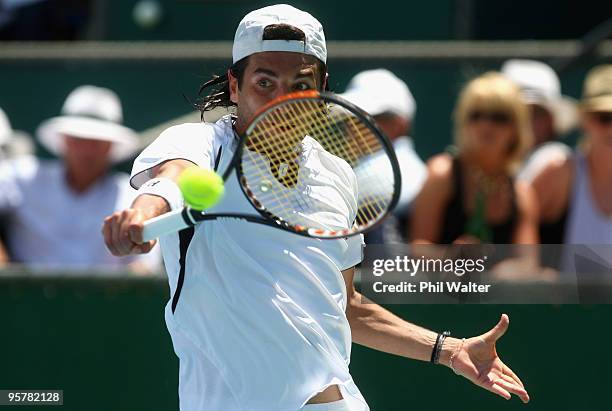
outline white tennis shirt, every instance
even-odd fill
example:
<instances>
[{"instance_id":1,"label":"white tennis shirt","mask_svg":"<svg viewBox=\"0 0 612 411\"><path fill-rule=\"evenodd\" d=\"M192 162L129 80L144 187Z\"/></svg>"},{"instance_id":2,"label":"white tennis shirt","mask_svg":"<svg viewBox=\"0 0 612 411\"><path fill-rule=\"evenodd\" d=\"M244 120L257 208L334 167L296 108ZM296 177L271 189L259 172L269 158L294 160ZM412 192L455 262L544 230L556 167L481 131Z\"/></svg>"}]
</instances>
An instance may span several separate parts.
<instances>
[{"instance_id":1,"label":"white tennis shirt","mask_svg":"<svg viewBox=\"0 0 612 411\"><path fill-rule=\"evenodd\" d=\"M314 395L330 385L339 384L344 395L356 410L368 410L367 406L349 374L351 331L345 313L347 301L346 289L341 270L352 267L362 260L362 236L333 240L312 239L263 225L232 219L205 221L193 229L191 237L188 230L161 238L162 251L169 279L171 298L166 307L165 318L180 364L179 387L180 407L182 411L297 411ZM230 118L225 116L216 123L188 123L166 129L135 161L132 173L132 183L136 188L149 179L151 168L169 159L186 159L204 168L213 168L221 149L219 169L221 173L228 167L237 143ZM236 212L257 215L256 211L243 194L233 173L226 183L225 197L210 212ZM350 184L347 176L327 172L335 167L316 168L327 162L312 140L306 165L313 167L310 177L322 182L337 179L343 184ZM329 197L327 213L350 210L350 206L337 206L335 197ZM317 202L325 202L324 191L312 190Z\"/></svg>"}]
</instances>

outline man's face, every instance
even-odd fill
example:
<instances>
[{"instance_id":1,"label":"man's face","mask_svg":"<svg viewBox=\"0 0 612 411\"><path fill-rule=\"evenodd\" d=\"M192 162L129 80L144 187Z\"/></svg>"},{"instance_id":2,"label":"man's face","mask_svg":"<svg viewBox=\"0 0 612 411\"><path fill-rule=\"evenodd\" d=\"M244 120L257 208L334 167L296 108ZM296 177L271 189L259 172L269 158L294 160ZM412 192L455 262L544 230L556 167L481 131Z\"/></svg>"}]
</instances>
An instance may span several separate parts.
<instances>
[{"instance_id":1,"label":"man's face","mask_svg":"<svg viewBox=\"0 0 612 411\"><path fill-rule=\"evenodd\" d=\"M542 105L529 105L531 114L531 121L534 138L534 147L552 140L555 138L554 120L552 114Z\"/></svg>"},{"instance_id":2,"label":"man's face","mask_svg":"<svg viewBox=\"0 0 612 411\"><path fill-rule=\"evenodd\" d=\"M237 104L237 113L236 130L240 133L244 132L248 123L257 111L267 103L276 98L292 92L314 89L320 89L317 61L315 57L293 52L264 52L250 55L240 87L238 85L238 80L230 74L229 79L231 101Z\"/></svg>"},{"instance_id":3,"label":"man's face","mask_svg":"<svg viewBox=\"0 0 612 411\"><path fill-rule=\"evenodd\" d=\"M401 116L392 114L385 114L381 115L374 116L375 121L384 134L392 140L395 140L396 138L409 135L410 124L410 120Z\"/></svg>"},{"instance_id":4,"label":"man's face","mask_svg":"<svg viewBox=\"0 0 612 411\"><path fill-rule=\"evenodd\" d=\"M92 174L97 175L109 167L109 158L112 142L66 136L65 135L64 160L72 170L80 174Z\"/></svg>"},{"instance_id":5,"label":"man's face","mask_svg":"<svg viewBox=\"0 0 612 411\"><path fill-rule=\"evenodd\" d=\"M598 149L612 149L612 111L602 111L600 112L588 112L583 114L583 118L582 125L585 132L592 140L593 145Z\"/></svg>"}]
</instances>

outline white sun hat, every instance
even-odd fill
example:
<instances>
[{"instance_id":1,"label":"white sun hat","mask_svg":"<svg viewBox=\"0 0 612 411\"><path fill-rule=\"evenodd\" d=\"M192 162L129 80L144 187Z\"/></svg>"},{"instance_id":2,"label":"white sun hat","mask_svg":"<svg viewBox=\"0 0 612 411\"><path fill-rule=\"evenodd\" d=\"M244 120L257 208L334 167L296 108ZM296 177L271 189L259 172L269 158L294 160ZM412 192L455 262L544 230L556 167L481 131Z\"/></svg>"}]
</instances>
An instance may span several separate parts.
<instances>
[{"instance_id":1,"label":"white sun hat","mask_svg":"<svg viewBox=\"0 0 612 411\"><path fill-rule=\"evenodd\" d=\"M10 123L4 111L0 107L0 146L5 145L10 140L14 133Z\"/></svg>"},{"instance_id":2,"label":"white sun hat","mask_svg":"<svg viewBox=\"0 0 612 411\"><path fill-rule=\"evenodd\" d=\"M133 155L138 147L138 140L135 132L131 129L122 125L123 116L121 103L116 93L108 89L89 85L85 85L77 88L69 94L62 108L62 115L45 121L38 127L37 134L40 142L52 153L58 156L63 156L65 136L87 139L106 141L113 143L110 154L111 161L119 162L128 158Z\"/></svg>"},{"instance_id":3,"label":"white sun hat","mask_svg":"<svg viewBox=\"0 0 612 411\"><path fill-rule=\"evenodd\" d=\"M308 13L286 4L279 4L257 9L247 14L239 24L235 34L232 54L234 63L255 53L273 51L294 52L311 55L326 63L327 55L326 43L323 28L318 20ZM276 24L284 24L292 26L302 31L305 36L305 41L291 40L263 40L264 28Z\"/></svg>"},{"instance_id":4,"label":"white sun hat","mask_svg":"<svg viewBox=\"0 0 612 411\"><path fill-rule=\"evenodd\" d=\"M530 104L539 105L547 109L553 115L555 130L560 135L566 134L578 125L578 113L576 100L561 94L561 84L558 76L552 68L546 64L538 61L517 59L512 59L505 62L500 72L520 87L522 92L523 98L526 104Z\"/></svg>"},{"instance_id":5,"label":"white sun hat","mask_svg":"<svg viewBox=\"0 0 612 411\"><path fill-rule=\"evenodd\" d=\"M9 120L5 112L0 107L0 160L11 158L15 158L24 155L32 154L35 149L34 144L30 136L26 132L13 129Z\"/></svg>"},{"instance_id":6,"label":"white sun hat","mask_svg":"<svg viewBox=\"0 0 612 411\"><path fill-rule=\"evenodd\" d=\"M410 120L412 120L416 111L416 103L413 96L405 82L400 79L391 72L385 69L376 69L361 72L354 76L350 81L345 93L339 95L373 116L379 115L385 113L392 113Z\"/></svg>"}]
</instances>

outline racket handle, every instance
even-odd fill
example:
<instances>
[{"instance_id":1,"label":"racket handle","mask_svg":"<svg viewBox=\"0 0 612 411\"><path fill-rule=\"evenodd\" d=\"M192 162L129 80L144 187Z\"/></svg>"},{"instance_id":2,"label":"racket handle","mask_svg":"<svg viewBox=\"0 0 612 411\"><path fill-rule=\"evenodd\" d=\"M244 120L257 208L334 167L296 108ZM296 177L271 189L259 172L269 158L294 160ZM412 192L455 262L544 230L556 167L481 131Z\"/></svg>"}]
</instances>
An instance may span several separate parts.
<instances>
[{"instance_id":1,"label":"racket handle","mask_svg":"<svg viewBox=\"0 0 612 411\"><path fill-rule=\"evenodd\" d=\"M183 229L194 225L194 223L186 219L186 209L181 209L166 213L148 220L144 222L143 233L143 241L147 242L157 238L163 235L179 231Z\"/></svg>"}]
</instances>

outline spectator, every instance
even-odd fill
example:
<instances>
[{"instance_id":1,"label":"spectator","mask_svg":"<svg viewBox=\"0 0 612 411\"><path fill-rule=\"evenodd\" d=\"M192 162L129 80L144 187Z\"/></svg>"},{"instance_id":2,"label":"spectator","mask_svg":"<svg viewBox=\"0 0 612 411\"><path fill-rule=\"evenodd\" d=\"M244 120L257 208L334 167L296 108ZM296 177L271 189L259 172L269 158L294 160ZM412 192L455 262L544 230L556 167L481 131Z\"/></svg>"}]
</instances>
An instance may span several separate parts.
<instances>
[{"instance_id":1,"label":"spectator","mask_svg":"<svg viewBox=\"0 0 612 411\"><path fill-rule=\"evenodd\" d=\"M513 174L526 150L530 147L532 138L527 107L523 104L518 87L498 73L489 72L471 81L462 91L454 114L457 155L443 154L437 155L428 162L428 177L415 201L411 218L411 238L414 242L447 244L456 243L538 243L536 199L529 185L514 181Z\"/></svg>"},{"instance_id":2,"label":"spectator","mask_svg":"<svg viewBox=\"0 0 612 411\"><path fill-rule=\"evenodd\" d=\"M560 81L557 75L551 67L541 62L529 60L508 60L502 67L502 73L520 87L523 100L529 107L531 115L531 122L534 138L533 146L516 178L529 182L550 162L562 161L571 155L571 148L558 140L576 127L578 120L576 104L574 99L562 95Z\"/></svg>"},{"instance_id":3,"label":"spectator","mask_svg":"<svg viewBox=\"0 0 612 411\"><path fill-rule=\"evenodd\" d=\"M9 159L32 153L34 148L31 140L29 136L22 132L17 131L12 128L9 120L4 112L0 107L0 165L5 161ZM0 265L9 262L8 254L3 246L3 242L6 238L6 227L7 225L5 216L0 214Z\"/></svg>"},{"instance_id":4,"label":"spectator","mask_svg":"<svg viewBox=\"0 0 612 411\"><path fill-rule=\"evenodd\" d=\"M354 76L350 82L346 91L342 96L373 116L381 130L389 137L393 144L400 168L402 183L402 187L399 200L395 212L395 216L388 219L381 229L369 233L366 237L366 242L372 243L389 242L396 242L407 239L404 236L407 231L408 212L411 204L426 178L426 167L414 149L413 141L410 136L414 117L416 110L416 103L407 85L390 71L382 69L364 71Z\"/></svg>"},{"instance_id":5,"label":"spectator","mask_svg":"<svg viewBox=\"0 0 612 411\"><path fill-rule=\"evenodd\" d=\"M11 261L37 267L59 269L113 268L136 267L141 270L145 267L151 267L158 256L154 256L145 260L132 257L121 259L112 256L106 249L100 234L100 222L108 213L127 207L131 202L135 193L130 188L127 175L110 171L111 164L129 158L137 147L137 138L132 130L120 124L122 120L121 104L116 94L110 90L91 86L80 86L68 96L62 110L62 115L43 122L37 132L41 143L51 152L61 157L60 161L40 160L32 156L22 157L6 163L0 168L0 211L8 215L7 246Z\"/></svg>"},{"instance_id":6,"label":"spectator","mask_svg":"<svg viewBox=\"0 0 612 411\"><path fill-rule=\"evenodd\" d=\"M569 158L548 164L533 180L539 203L542 242L549 244L612 244L612 153L612 65L602 65L591 70L586 77L580 109L582 129L585 135L583 145Z\"/></svg>"},{"instance_id":7,"label":"spectator","mask_svg":"<svg viewBox=\"0 0 612 411\"><path fill-rule=\"evenodd\" d=\"M13 130L10 122L4 111L0 107L0 163L4 160L17 157L28 154L32 154L34 151L34 145L29 135L21 131Z\"/></svg>"}]
</instances>

